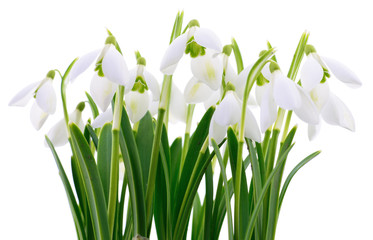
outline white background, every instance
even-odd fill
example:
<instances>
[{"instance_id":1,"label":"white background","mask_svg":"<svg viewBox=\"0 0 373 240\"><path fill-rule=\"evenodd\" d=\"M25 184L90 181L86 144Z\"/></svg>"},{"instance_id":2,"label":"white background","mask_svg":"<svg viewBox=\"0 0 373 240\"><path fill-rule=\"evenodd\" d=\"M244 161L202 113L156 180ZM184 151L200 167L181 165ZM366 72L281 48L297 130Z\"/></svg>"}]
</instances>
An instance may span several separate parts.
<instances>
[{"instance_id":1,"label":"white background","mask_svg":"<svg viewBox=\"0 0 373 240\"><path fill-rule=\"evenodd\" d=\"M286 173L306 155L319 149L323 153L297 174L289 188L280 214L276 240L299 239L373 239L372 227L373 203L372 190L373 183L372 142L372 68L373 18L367 1L360 0L348 1L200 1L120 1L58 1L1 1L0 6L0 83L1 132L0 139L0 239L76 239L73 221L61 181L51 153L43 144L43 136L53 124L62 117L59 101L58 114L51 116L43 128L38 132L34 130L29 120L30 103L26 108L10 108L7 103L22 88L32 82L41 80L50 69L64 70L74 58L95 49L102 47L106 37L105 28L109 28L117 38L130 68L135 64L134 51L138 49L147 60L147 66L159 80L162 76L159 70L160 59L167 46L174 18L178 10L185 10L185 23L194 18L198 19L201 25L215 31L224 44L229 44L231 37L235 37L241 49L245 65L255 61L259 52L265 48L267 39L278 49L277 57L283 69L287 69L300 36L305 29L311 32L309 43L314 45L320 54L337 59L353 69L364 83L361 89L350 89L334 79L330 79L332 90L347 104L355 118L357 131L353 133L338 127L323 124L321 133L314 142L307 141L305 125L300 124L296 139L297 143L287 163ZM89 91L89 76L85 76L75 85L83 88L76 91L69 89L69 109L73 109L79 100L84 100L83 91ZM69 172L68 148L60 148L62 161ZM184 85L190 76L179 75L177 81ZM59 88L59 79L56 75L55 88ZM220 238L226 238L225 232Z\"/></svg>"}]
</instances>

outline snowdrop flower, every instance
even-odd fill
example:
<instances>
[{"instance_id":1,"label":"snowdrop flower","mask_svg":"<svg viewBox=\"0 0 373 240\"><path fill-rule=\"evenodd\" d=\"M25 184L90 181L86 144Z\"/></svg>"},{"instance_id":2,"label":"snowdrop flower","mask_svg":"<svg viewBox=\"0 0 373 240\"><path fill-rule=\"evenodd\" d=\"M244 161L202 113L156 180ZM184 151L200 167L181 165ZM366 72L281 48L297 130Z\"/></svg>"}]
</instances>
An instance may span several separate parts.
<instances>
[{"instance_id":1,"label":"snowdrop flower","mask_svg":"<svg viewBox=\"0 0 373 240\"><path fill-rule=\"evenodd\" d=\"M50 114L54 114L56 110L56 95L53 86L53 80L55 76L55 71L51 70L43 80L31 84L26 87L13 97L9 103L9 106L20 106L22 107L26 105L33 96L36 99L32 106L30 113L30 119L35 129L38 130L42 127L44 123Z\"/></svg>"},{"instance_id":2,"label":"snowdrop flower","mask_svg":"<svg viewBox=\"0 0 373 240\"><path fill-rule=\"evenodd\" d=\"M57 124L53 126L47 134L48 137L55 147L57 147L65 145L68 141L68 131L66 125L65 119L63 117ZM77 106L75 110L69 115L69 119L70 123L75 123L78 127L82 132L84 128L84 124L82 120L82 112L85 108L85 104L86 103L82 102L77 105Z\"/></svg>"},{"instance_id":3,"label":"snowdrop flower","mask_svg":"<svg viewBox=\"0 0 373 240\"><path fill-rule=\"evenodd\" d=\"M228 62L228 59L232 51L232 47L229 45L225 45L221 54L211 49L206 49L206 54L192 59L191 62L191 67L193 76L186 86L184 92L184 96L187 103L194 103L205 102L206 109L215 104L219 101L224 92L224 87L229 82L234 82L237 76L232 67Z\"/></svg>"},{"instance_id":4,"label":"snowdrop flower","mask_svg":"<svg viewBox=\"0 0 373 240\"><path fill-rule=\"evenodd\" d=\"M315 48L308 44L306 48L307 59L301 71L301 80L302 86L307 92L310 97L317 107L318 112L326 123L334 125L338 125L354 132L355 128L354 118L345 104L336 96L330 91L327 80L330 76L329 71L335 75L337 79L349 86L355 88L361 86L361 82L355 74L345 66L337 61L329 58L321 57L317 54ZM316 124L309 124L308 131L308 135L310 140L314 139L320 129L320 125Z\"/></svg>"},{"instance_id":5,"label":"snowdrop flower","mask_svg":"<svg viewBox=\"0 0 373 240\"><path fill-rule=\"evenodd\" d=\"M318 123L318 118L316 114L309 113L298 110L303 109L303 105L312 105L312 101L308 98L302 89L293 81L283 74L276 63L272 62L265 65L267 66L261 71L264 78L261 82L257 81L256 93L257 101L261 108L260 115L260 121L261 131L264 132L276 121L277 115L277 106L287 110L294 110L296 114L299 112L299 117L303 120L310 123ZM243 71L248 76L249 70Z\"/></svg>"},{"instance_id":6,"label":"snowdrop flower","mask_svg":"<svg viewBox=\"0 0 373 240\"><path fill-rule=\"evenodd\" d=\"M142 118L151 107L154 108L155 103L159 102L160 95L160 91L158 83L154 76L146 70L146 62L144 58L139 56L137 60L137 66L129 71L129 76L130 82L134 82L132 89L125 94L125 98L126 108L128 115L132 123L135 123L142 119ZM93 128L102 127L106 122L110 122L113 118L111 108L103 112L98 116L92 124ZM110 104L111 99L107 99L109 102Z\"/></svg>"},{"instance_id":7,"label":"snowdrop flower","mask_svg":"<svg viewBox=\"0 0 373 240\"><path fill-rule=\"evenodd\" d=\"M216 108L210 124L209 133L210 139L214 138L216 142L219 143L223 140L226 134L228 126L231 126L236 124L240 121L242 102L234 91L234 86L228 82L228 90L224 98ZM245 123L245 137L249 138L257 142L261 142L261 134L258 126L254 116L248 107L246 110Z\"/></svg>"},{"instance_id":8,"label":"snowdrop flower","mask_svg":"<svg viewBox=\"0 0 373 240\"><path fill-rule=\"evenodd\" d=\"M112 99L119 84L120 85L125 86L125 92L127 93L132 89L134 82L130 80L128 68L122 55L117 49L117 43L114 36L111 35L106 38L106 43L103 49L94 51L87 54L78 59L70 71L69 78L70 82L73 82L78 76L89 68L96 59L95 73L91 81L90 91L93 98L102 111L106 110Z\"/></svg>"},{"instance_id":9,"label":"snowdrop flower","mask_svg":"<svg viewBox=\"0 0 373 240\"><path fill-rule=\"evenodd\" d=\"M325 80L330 77L329 71L339 80L344 83L349 87L356 88L361 86L361 82L359 78L349 69L341 63L333 59L324 57L320 57L317 53L315 49L312 45L307 45L305 50L307 58L302 68L301 73L301 79L302 87L309 91L313 89L318 83L327 81Z\"/></svg>"},{"instance_id":10,"label":"snowdrop flower","mask_svg":"<svg viewBox=\"0 0 373 240\"><path fill-rule=\"evenodd\" d=\"M189 52L192 58L205 54L205 48L214 50L221 53L222 46L217 36L211 30L204 28L200 28L197 20L193 20L189 22L187 31L172 41L172 42L167 49L162 59L160 69L165 75L173 75L179 61L181 59L185 52L187 55Z\"/></svg>"}]
</instances>

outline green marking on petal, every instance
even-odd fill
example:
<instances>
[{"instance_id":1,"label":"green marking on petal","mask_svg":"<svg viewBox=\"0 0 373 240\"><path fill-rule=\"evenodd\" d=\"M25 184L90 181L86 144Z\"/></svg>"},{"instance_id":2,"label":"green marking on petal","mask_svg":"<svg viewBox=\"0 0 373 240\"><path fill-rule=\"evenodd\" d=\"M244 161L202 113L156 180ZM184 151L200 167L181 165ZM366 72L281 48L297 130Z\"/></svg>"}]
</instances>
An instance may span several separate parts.
<instances>
[{"instance_id":1,"label":"green marking on petal","mask_svg":"<svg viewBox=\"0 0 373 240\"><path fill-rule=\"evenodd\" d=\"M206 69L206 72L209 80L217 78L216 77L216 75L215 70L213 66L210 61L206 61L205 65Z\"/></svg>"}]
</instances>

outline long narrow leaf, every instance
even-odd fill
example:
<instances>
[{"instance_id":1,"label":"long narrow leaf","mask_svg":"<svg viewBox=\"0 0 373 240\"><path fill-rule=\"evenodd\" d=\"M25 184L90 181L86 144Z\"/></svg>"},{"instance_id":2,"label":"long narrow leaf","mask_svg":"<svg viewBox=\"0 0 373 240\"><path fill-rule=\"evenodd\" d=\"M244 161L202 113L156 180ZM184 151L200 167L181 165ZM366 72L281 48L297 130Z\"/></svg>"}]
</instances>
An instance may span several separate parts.
<instances>
[{"instance_id":1,"label":"long narrow leaf","mask_svg":"<svg viewBox=\"0 0 373 240\"><path fill-rule=\"evenodd\" d=\"M320 151L316 151L308 156L295 166L293 170L291 171L285 181L281 190L280 196L279 199L279 211L281 207L283 200L284 197L288 187L292 179L298 171L299 170L310 161L318 155L320 154Z\"/></svg>"},{"instance_id":2,"label":"long narrow leaf","mask_svg":"<svg viewBox=\"0 0 373 240\"><path fill-rule=\"evenodd\" d=\"M64 170L57 153L52 143L46 135L45 137L48 145L51 150L58 168L61 179L65 189L68 200L73 217L77 232L78 238L83 240L87 239L86 235L85 234L83 222L82 217L82 213L77 203L73 192L69 181Z\"/></svg>"},{"instance_id":3,"label":"long narrow leaf","mask_svg":"<svg viewBox=\"0 0 373 240\"><path fill-rule=\"evenodd\" d=\"M94 230L96 239L101 240L109 239L109 229L107 215L107 210L106 203L102 186L101 181L94 158L92 155L90 148L85 140L85 139L79 128L73 123L69 125L70 129L72 142L74 155L77 159L79 163L79 167L84 177L83 180L84 184L87 194L87 199L90 210L91 215L94 223Z\"/></svg>"},{"instance_id":4,"label":"long narrow leaf","mask_svg":"<svg viewBox=\"0 0 373 240\"><path fill-rule=\"evenodd\" d=\"M97 151L97 166L100 176L106 201L108 204L109 198L110 179L111 159L112 137L112 123L108 123L103 126L103 127L100 134Z\"/></svg>"}]
</instances>

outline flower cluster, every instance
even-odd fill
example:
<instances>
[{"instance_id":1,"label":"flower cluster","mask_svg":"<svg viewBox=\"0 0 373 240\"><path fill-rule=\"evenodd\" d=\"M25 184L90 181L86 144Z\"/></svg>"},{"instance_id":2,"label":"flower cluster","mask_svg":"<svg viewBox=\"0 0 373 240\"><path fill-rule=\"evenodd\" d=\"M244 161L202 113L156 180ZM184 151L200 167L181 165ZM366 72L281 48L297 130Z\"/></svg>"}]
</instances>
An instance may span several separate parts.
<instances>
[{"instance_id":1,"label":"flower cluster","mask_svg":"<svg viewBox=\"0 0 373 240\"><path fill-rule=\"evenodd\" d=\"M34 97L30 115L33 126L39 131L50 114L55 114L57 99L53 86L56 71L61 77L61 95L64 117L46 135L46 141L54 156L69 199L79 239L89 239L92 235L97 239L138 238L149 237L153 215L159 239L185 239L191 212L193 207L193 226L198 226L207 219L220 227L211 230L211 234L218 238L221 224L211 216L213 212L222 217L227 214L230 239L252 239L253 231L256 239L274 239L279 210L288 185L295 172L320 153L316 152L307 157L294 168L281 188L284 165L293 144L296 127L289 131L289 126L292 113L307 124L309 139L313 139L319 130L321 120L354 131L355 127L354 119L348 108L329 88L329 83L334 77L350 87L359 87L362 83L354 73L338 61L320 56L312 45L308 45L308 32L302 35L288 73L284 72L276 58L274 49L268 44L268 49L261 51L257 60L244 68L241 55L236 41L223 45L217 35L210 29L202 28L197 20L190 21L181 33L183 13L177 15L170 43L161 61L160 70L165 76L161 85L152 73L147 70L145 58L135 51L137 65L128 70L124 56L115 37L110 31L103 47L74 60L63 75L57 70L50 70L44 79L31 84L19 92L10 102L9 106L24 106ZM92 74L88 104L92 111L92 118L85 122L81 116L87 102L80 102L70 114L67 108L66 92L80 76L91 68ZM72 150L72 165L77 201L54 147L62 146L69 142ZM190 55L190 78L182 92L177 86L178 79L173 77L181 58ZM170 146L167 132L169 119L175 119L186 123L184 142L178 137ZM124 235L122 229L123 203L127 185L131 203L128 210L131 214ZM195 130L191 132L193 113L196 104L203 104L206 111ZM221 171L215 200L213 200L213 168L212 159L218 159ZM206 180L206 195L203 207L200 202L197 189L203 176ZM126 176L122 183L122 192L119 200L119 162L124 162ZM225 171L228 159L231 165L232 181L228 181ZM250 161L252 170L251 181L247 181L245 170ZM234 234L230 199L234 192ZM240 209L250 207L250 217L242 217ZM194 231L201 239L210 233ZM227 142L223 158L219 148ZM278 142L280 131L284 137ZM243 150L246 143L248 156ZM258 117L254 108L259 108ZM236 62L237 70L231 65ZM288 114L284 125L285 112ZM234 53L235 61L231 59Z\"/></svg>"}]
</instances>

